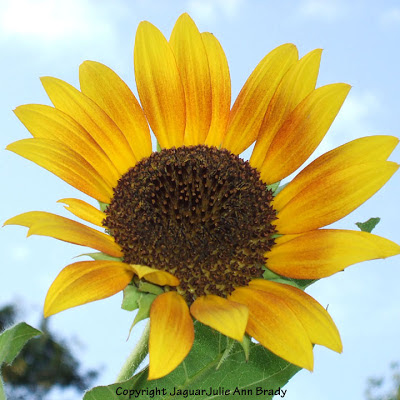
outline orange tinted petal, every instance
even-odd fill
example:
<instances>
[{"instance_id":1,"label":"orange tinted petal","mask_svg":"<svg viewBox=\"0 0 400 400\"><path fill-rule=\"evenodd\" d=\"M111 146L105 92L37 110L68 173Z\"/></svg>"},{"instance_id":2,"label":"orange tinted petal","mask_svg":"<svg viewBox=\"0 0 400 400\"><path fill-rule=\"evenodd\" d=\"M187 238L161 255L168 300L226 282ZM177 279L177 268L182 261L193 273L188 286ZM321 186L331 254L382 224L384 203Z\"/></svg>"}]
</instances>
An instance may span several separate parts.
<instances>
[{"instance_id":1,"label":"orange tinted petal","mask_svg":"<svg viewBox=\"0 0 400 400\"><path fill-rule=\"evenodd\" d=\"M17 107L14 111L17 116L35 138L49 139L57 141L66 146L84 158L101 176L111 188L115 187L120 176L114 165L110 160L103 150L87 131L71 117L58 109L46 105L32 104Z\"/></svg>"},{"instance_id":2,"label":"orange tinted petal","mask_svg":"<svg viewBox=\"0 0 400 400\"><path fill-rule=\"evenodd\" d=\"M276 89L282 78L289 68L297 61L298 55L296 47L292 44L284 44L271 51L257 66L248 79L239 94L232 108L230 116L226 135L222 146L235 154L239 154L252 144L256 139L259 133L263 118L269 103Z\"/></svg>"},{"instance_id":3,"label":"orange tinted petal","mask_svg":"<svg viewBox=\"0 0 400 400\"><path fill-rule=\"evenodd\" d=\"M288 176L304 163L317 147L325 135L340 109L350 89L350 85L341 83L323 86L313 91L288 115L285 121L276 134L269 148L265 159L260 169L261 178L265 183L270 184L274 183Z\"/></svg>"},{"instance_id":4,"label":"orange tinted petal","mask_svg":"<svg viewBox=\"0 0 400 400\"><path fill-rule=\"evenodd\" d=\"M207 295L197 298L191 306L190 309L191 314L199 321L204 324L209 326L227 336L242 342L248 319L248 308L242 304L237 303L215 295Z\"/></svg>"},{"instance_id":5,"label":"orange tinted petal","mask_svg":"<svg viewBox=\"0 0 400 400\"><path fill-rule=\"evenodd\" d=\"M273 206L278 212L302 191L315 182L323 180L336 171L342 169L361 164L365 164L371 161L383 161L387 159L399 142L398 138L391 136L385 136L370 136L357 139L338 147L324 154L315 160L300 172L274 199Z\"/></svg>"},{"instance_id":6,"label":"orange tinted petal","mask_svg":"<svg viewBox=\"0 0 400 400\"><path fill-rule=\"evenodd\" d=\"M149 363L149 371L148 380L159 379L172 371L182 362L189 352L192 346L194 339L194 328L192 319L190 315L188 306L182 297L178 293L171 291L158 296L152 304L150 312Z\"/></svg>"},{"instance_id":7,"label":"orange tinted petal","mask_svg":"<svg viewBox=\"0 0 400 400\"><path fill-rule=\"evenodd\" d=\"M227 299L246 305L249 310L249 318L246 330L252 337L258 341L265 347L277 355L294 364L309 370L313 370L313 355L311 342L304 327L290 307L285 302L281 297L271 293L247 287L242 287L235 290Z\"/></svg>"},{"instance_id":8,"label":"orange tinted petal","mask_svg":"<svg viewBox=\"0 0 400 400\"><path fill-rule=\"evenodd\" d=\"M107 217L103 212L89 204L81 200L72 198L66 198L57 201L61 203L66 204L65 209L66 209L73 214L82 219L100 227L103 227L102 221Z\"/></svg>"},{"instance_id":9,"label":"orange tinted petal","mask_svg":"<svg viewBox=\"0 0 400 400\"><path fill-rule=\"evenodd\" d=\"M291 66L289 70L282 79L269 104L262 123L257 140L250 161L251 165L255 168L260 169L262 165L271 142L291 111L315 88L319 69L321 55L322 49L316 49L303 57Z\"/></svg>"},{"instance_id":10,"label":"orange tinted petal","mask_svg":"<svg viewBox=\"0 0 400 400\"><path fill-rule=\"evenodd\" d=\"M183 13L178 19L171 34L170 45L174 53L181 80L184 88L186 109L186 124L184 140L185 145L195 145L204 143L210 127L212 112L212 105L211 84L209 66L206 50L200 33L194 22L187 13Z\"/></svg>"},{"instance_id":11,"label":"orange tinted petal","mask_svg":"<svg viewBox=\"0 0 400 400\"><path fill-rule=\"evenodd\" d=\"M345 230L322 229L313 231L298 235L286 235L281 238L277 238L272 250L267 253L267 267L278 274L293 278L306 279L317 279L329 276L353 264L369 260L389 257L400 254L400 246L389 240L366 232Z\"/></svg>"},{"instance_id":12,"label":"orange tinted petal","mask_svg":"<svg viewBox=\"0 0 400 400\"><path fill-rule=\"evenodd\" d=\"M312 343L323 345L335 351L342 352L342 345L339 333L332 319L326 310L313 298L301 290L290 285L269 281L262 279L255 279L249 283L249 287L259 290L265 291L273 294L281 298L293 311L304 327Z\"/></svg>"},{"instance_id":13,"label":"orange tinted petal","mask_svg":"<svg viewBox=\"0 0 400 400\"><path fill-rule=\"evenodd\" d=\"M86 194L96 199L105 203L109 203L113 195L112 189L84 158L74 151L60 142L54 140L38 138L32 139L25 139L9 144L6 149L11 151L35 163L51 172L69 184Z\"/></svg>"},{"instance_id":14,"label":"orange tinted petal","mask_svg":"<svg viewBox=\"0 0 400 400\"><path fill-rule=\"evenodd\" d=\"M180 282L178 278L167 272L149 267L141 265L134 264L130 264L131 268L133 269L140 279L143 278L152 283L162 286L168 285L171 286L177 286Z\"/></svg>"},{"instance_id":15,"label":"orange tinted petal","mask_svg":"<svg viewBox=\"0 0 400 400\"><path fill-rule=\"evenodd\" d=\"M33 211L18 215L6 221L3 225L21 225L29 228L28 236L33 234L37 235L48 236L71 243L96 249L114 257L123 257L119 245L115 243L112 237L75 221L53 214L45 212Z\"/></svg>"},{"instance_id":16,"label":"orange tinted petal","mask_svg":"<svg viewBox=\"0 0 400 400\"><path fill-rule=\"evenodd\" d=\"M79 74L81 91L103 109L118 127L124 135L137 161L150 155L152 151L151 139L148 124L143 111L133 93L125 83L116 73L106 66L100 63L92 61L86 61L80 65Z\"/></svg>"},{"instance_id":17,"label":"orange tinted petal","mask_svg":"<svg viewBox=\"0 0 400 400\"><path fill-rule=\"evenodd\" d=\"M62 80L50 77L42 77L41 81L50 99L56 108L71 116L89 133L104 151L115 166L120 175L124 174L128 169L136 164L136 160L125 137L121 131L108 115L95 103L89 98L72 86Z\"/></svg>"},{"instance_id":18,"label":"orange tinted petal","mask_svg":"<svg viewBox=\"0 0 400 400\"><path fill-rule=\"evenodd\" d=\"M47 317L67 309L112 296L125 288L129 283L133 276L133 272L128 265L120 262L103 261L85 261L79 262L66 266L60 273L52 284L47 294L44 307L44 316Z\"/></svg>"},{"instance_id":19,"label":"orange tinted petal","mask_svg":"<svg viewBox=\"0 0 400 400\"><path fill-rule=\"evenodd\" d=\"M392 162L384 161L376 161L363 164L354 165L343 169L338 169L326 175L322 174L319 178L311 181L292 199L279 211L278 218L274 223L278 232L282 234L291 234L309 231L325 226L342 218L354 210L376 193L390 178L398 170L398 165Z\"/></svg>"},{"instance_id":20,"label":"orange tinted petal","mask_svg":"<svg viewBox=\"0 0 400 400\"><path fill-rule=\"evenodd\" d=\"M201 34L207 54L210 72L212 95L212 116L210 128L205 143L210 146L215 146L219 148L223 140L228 122L231 102L231 85L230 74L227 60L222 47L213 34L206 32Z\"/></svg>"},{"instance_id":21,"label":"orange tinted petal","mask_svg":"<svg viewBox=\"0 0 400 400\"><path fill-rule=\"evenodd\" d=\"M159 143L162 148L178 147L183 144L186 118L185 105L185 96L183 87L174 55L168 42L159 30L153 25L145 21L139 24L136 35L134 53L134 60L136 83L140 99L150 125Z\"/></svg>"}]
</instances>

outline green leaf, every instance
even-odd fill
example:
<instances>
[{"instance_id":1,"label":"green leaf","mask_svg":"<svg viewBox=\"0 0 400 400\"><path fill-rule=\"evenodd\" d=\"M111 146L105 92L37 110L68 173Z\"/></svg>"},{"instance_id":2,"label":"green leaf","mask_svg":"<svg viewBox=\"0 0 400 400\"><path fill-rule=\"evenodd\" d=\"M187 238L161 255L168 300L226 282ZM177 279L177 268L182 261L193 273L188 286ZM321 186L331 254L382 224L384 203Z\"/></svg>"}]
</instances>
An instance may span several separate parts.
<instances>
[{"instance_id":1,"label":"green leaf","mask_svg":"<svg viewBox=\"0 0 400 400\"><path fill-rule=\"evenodd\" d=\"M0 365L3 363L11 364L15 358L24 346L28 340L43 333L23 322L18 324L11 328L4 331L0 336Z\"/></svg>"},{"instance_id":2,"label":"green leaf","mask_svg":"<svg viewBox=\"0 0 400 400\"><path fill-rule=\"evenodd\" d=\"M6 400L6 397L3 385L3 383L0 375L0 400Z\"/></svg>"},{"instance_id":3,"label":"green leaf","mask_svg":"<svg viewBox=\"0 0 400 400\"><path fill-rule=\"evenodd\" d=\"M371 233L372 231L380 221L380 218L378 217L374 217L376 218L371 218L366 221L362 223L361 222L357 222L356 224L360 230L366 232Z\"/></svg>"},{"instance_id":4,"label":"green leaf","mask_svg":"<svg viewBox=\"0 0 400 400\"><path fill-rule=\"evenodd\" d=\"M114 257L102 252L96 252L92 253L85 253L75 257L87 256L95 260L99 260L116 261L122 261L122 258L120 258Z\"/></svg>"},{"instance_id":5,"label":"green leaf","mask_svg":"<svg viewBox=\"0 0 400 400\"><path fill-rule=\"evenodd\" d=\"M228 339L215 331L201 324L195 322L195 342L191 351L182 364L168 376L157 380L147 381L147 368L137 374L127 381L107 386L94 388L85 394L84 400L112 400L132 398L139 398L143 400L157 399L162 400L172 399L205 400L210 399L217 400L240 399L272 399L273 395L282 394L283 387L293 375L301 369L285 361L259 345L251 342L249 347L250 357L247 363L241 345ZM225 357L223 362L217 369L222 357ZM227 346L232 346L229 350L226 355ZM210 389L214 392L210 394Z\"/></svg>"}]
</instances>

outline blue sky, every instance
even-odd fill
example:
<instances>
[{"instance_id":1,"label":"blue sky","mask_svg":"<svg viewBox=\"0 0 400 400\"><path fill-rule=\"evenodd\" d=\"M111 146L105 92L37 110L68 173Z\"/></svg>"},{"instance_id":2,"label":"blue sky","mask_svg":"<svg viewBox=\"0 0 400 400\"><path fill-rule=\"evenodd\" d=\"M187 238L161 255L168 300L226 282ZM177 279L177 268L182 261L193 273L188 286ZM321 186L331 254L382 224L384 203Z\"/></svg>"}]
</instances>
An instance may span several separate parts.
<instances>
[{"instance_id":1,"label":"blue sky","mask_svg":"<svg viewBox=\"0 0 400 400\"><path fill-rule=\"evenodd\" d=\"M168 36L177 17L186 10L193 17L201 31L210 31L218 37L226 52L230 67L234 99L252 70L265 54L278 45L287 42L296 43L301 55L315 48L324 48L318 86L335 82L347 82L353 86L346 102L324 141L312 157L357 137L375 134L390 134L399 137L400 83L398 76L400 61L398 46L400 35L400 4L396 1L374 1L304 0L285 2L254 0L190 0L184 1L108 0L3 0L0 4L0 47L2 62L0 66L0 114L1 122L0 149L9 143L30 136L11 111L17 106L28 103L50 104L39 80L39 76L56 76L78 87L78 66L86 59L102 62L114 69L135 92L132 55L135 31L140 20L148 20L157 26ZM367 377L387 373L390 361L400 360L400 292L397 287L400 277L400 257L357 265L315 284L308 290L322 305L327 306L341 333L345 349L341 356L316 345L314 373L302 371L289 383L286 398L290 400L335 400L339 398L362 400ZM1 255L0 305L14 300L19 303L26 319L34 325L40 320L44 298L50 284L60 270L85 249L48 238L34 236L26 239L26 229L21 227L0 228ZM121 294L109 299L70 310L52 317L51 327L62 336L73 340L76 352L85 367L103 367L98 384L111 383L137 338L134 334L126 341L133 315L119 309ZM53 175L30 162L10 152L0 150L1 207L0 222L25 211L42 210L67 215L57 200L67 197L88 198ZM334 225L339 228L355 229L354 223L376 215L383 219L374 232L400 243L398 202L400 178L399 172L380 192L353 213ZM400 150L396 150L390 159L399 161Z\"/></svg>"}]
</instances>

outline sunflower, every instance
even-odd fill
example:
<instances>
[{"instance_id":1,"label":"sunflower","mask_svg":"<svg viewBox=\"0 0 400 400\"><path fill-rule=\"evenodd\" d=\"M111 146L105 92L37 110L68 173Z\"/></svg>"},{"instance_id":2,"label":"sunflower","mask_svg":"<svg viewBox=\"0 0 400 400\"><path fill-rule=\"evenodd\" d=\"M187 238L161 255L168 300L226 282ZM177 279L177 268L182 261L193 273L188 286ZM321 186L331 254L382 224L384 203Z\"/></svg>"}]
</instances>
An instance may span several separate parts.
<instances>
[{"instance_id":1,"label":"sunflower","mask_svg":"<svg viewBox=\"0 0 400 400\"><path fill-rule=\"evenodd\" d=\"M319 344L338 352L343 351L339 333L329 314L318 302L287 280L267 280L271 271L281 277L293 279L320 279L335 273L354 263L400 254L400 246L388 240L366 232L323 228L349 214L381 188L399 167L387 159L399 140L390 136L373 136L360 138L326 153L308 165L286 186L278 188L279 182L297 170L310 156L324 137L349 92L350 85L338 83L315 88L322 50L317 49L300 58L294 44L283 44L264 57L249 77L231 108L231 88L228 64L221 45L211 33L200 33L188 14L182 14L176 22L169 41L149 22L140 22L135 39L134 66L140 104L126 84L109 68L97 62L85 61L79 69L80 91L58 79L44 76L42 83L54 107L34 104L19 106L14 112L34 137L10 144L7 148L45 168L101 204L99 209L81 200L70 198L60 200L72 214L98 227L92 228L83 223L46 212L32 211L13 217L5 223L29 227L28 235L43 235L101 251L103 259L77 262L65 267L52 284L45 300L44 313L46 317L67 309L116 294L134 281L146 281L163 288L150 307L149 379L160 378L175 369L189 353L194 340L193 318L231 338L242 342L245 332L277 355L298 366L313 370L313 344ZM238 156L255 142L250 159L246 161ZM153 152L149 126L157 139L159 150Z\"/></svg>"}]
</instances>

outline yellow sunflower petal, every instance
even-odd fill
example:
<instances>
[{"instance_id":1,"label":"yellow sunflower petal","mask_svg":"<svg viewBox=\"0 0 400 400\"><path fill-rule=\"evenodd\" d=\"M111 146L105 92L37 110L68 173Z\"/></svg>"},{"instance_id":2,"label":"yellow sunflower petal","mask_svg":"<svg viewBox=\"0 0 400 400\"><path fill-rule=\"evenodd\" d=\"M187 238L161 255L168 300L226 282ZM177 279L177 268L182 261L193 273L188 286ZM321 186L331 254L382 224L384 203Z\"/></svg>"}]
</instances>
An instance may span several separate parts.
<instances>
[{"instance_id":1,"label":"yellow sunflower petal","mask_svg":"<svg viewBox=\"0 0 400 400\"><path fill-rule=\"evenodd\" d=\"M312 344L304 327L290 307L285 302L281 297L271 293L247 287L242 287L236 289L227 299L246 305L249 310L249 318L246 330L252 337L258 341L265 347L277 355L294 364L311 371L313 368L313 359Z\"/></svg>"},{"instance_id":2,"label":"yellow sunflower petal","mask_svg":"<svg viewBox=\"0 0 400 400\"><path fill-rule=\"evenodd\" d=\"M248 320L248 310L246 306L215 295L207 295L197 298L191 306L190 309L191 314L199 321L204 324L209 326L227 336L242 342Z\"/></svg>"},{"instance_id":3,"label":"yellow sunflower petal","mask_svg":"<svg viewBox=\"0 0 400 400\"><path fill-rule=\"evenodd\" d=\"M100 107L105 111L123 133L137 161L150 155L152 151L151 139L148 124L143 111L133 93L125 83L116 73L106 66L100 63L92 61L86 61L80 65L79 71L80 85L82 92L96 103Z\"/></svg>"},{"instance_id":4,"label":"yellow sunflower petal","mask_svg":"<svg viewBox=\"0 0 400 400\"><path fill-rule=\"evenodd\" d=\"M178 293L171 291L158 296L152 304L150 311L149 364L149 380L161 378L171 372L182 362L189 352L192 346L194 339L194 328L192 319L190 315L188 306L182 297Z\"/></svg>"},{"instance_id":5,"label":"yellow sunflower petal","mask_svg":"<svg viewBox=\"0 0 400 400\"><path fill-rule=\"evenodd\" d=\"M268 268L277 273L291 278L308 279L317 279L329 276L353 264L369 260L389 257L400 254L400 246L390 240L365 232L358 231L325 229L312 231L299 235L293 235L293 240L288 240L292 235L286 235L283 242L278 238L271 251L266 254L268 258L267 263Z\"/></svg>"},{"instance_id":6,"label":"yellow sunflower petal","mask_svg":"<svg viewBox=\"0 0 400 400\"><path fill-rule=\"evenodd\" d=\"M274 183L288 176L304 163L317 147L325 135L340 109L350 89L349 85L341 83L324 86L312 91L288 116L276 134L268 150L267 154L260 170L261 179L268 184Z\"/></svg>"},{"instance_id":7,"label":"yellow sunflower petal","mask_svg":"<svg viewBox=\"0 0 400 400\"><path fill-rule=\"evenodd\" d=\"M314 179L279 211L278 218L274 223L278 232L282 234L290 234L306 232L325 226L342 218L361 205L381 188L397 170L399 166L395 163L387 161L376 161L363 164L353 165L343 169L336 170L327 175L323 174L318 179Z\"/></svg>"},{"instance_id":8,"label":"yellow sunflower petal","mask_svg":"<svg viewBox=\"0 0 400 400\"><path fill-rule=\"evenodd\" d=\"M225 54L221 45L214 35L207 32L201 34L207 54L210 72L212 93L212 116L210 128L206 139L205 144L209 146L215 146L219 148L223 140L225 134L229 116L231 101L231 85L230 74L227 60Z\"/></svg>"},{"instance_id":9,"label":"yellow sunflower petal","mask_svg":"<svg viewBox=\"0 0 400 400\"><path fill-rule=\"evenodd\" d=\"M33 211L18 215L6 221L3 225L21 225L29 228L28 236L35 234L36 235L49 236L60 240L79 245L93 248L115 257L123 257L119 245L115 243L112 237L75 221L50 213L37 211Z\"/></svg>"},{"instance_id":10,"label":"yellow sunflower petal","mask_svg":"<svg viewBox=\"0 0 400 400\"><path fill-rule=\"evenodd\" d=\"M252 144L257 138L261 124L269 103L275 91L283 76L288 70L298 59L298 53L296 47L292 44L284 44L271 51L257 66L248 79L239 94L232 108L230 116L226 135L222 146L235 154L239 154Z\"/></svg>"},{"instance_id":11,"label":"yellow sunflower petal","mask_svg":"<svg viewBox=\"0 0 400 400\"><path fill-rule=\"evenodd\" d=\"M341 352L343 348L339 333L336 326L327 311L313 298L301 290L290 285L268 281L263 279L255 279L249 283L249 286L254 289L268 292L280 297L290 308L293 311L304 327L312 343L325 346L337 352Z\"/></svg>"},{"instance_id":12,"label":"yellow sunflower petal","mask_svg":"<svg viewBox=\"0 0 400 400\"><path fill-rule=\"evenodd\" d=\"M398 138L391 136L385 136L370 136L357 139L338 147L324 154L315 160L300 172L274 199L273 206L278 212L304 189L318 181L323 180L335 171L356 165L363 164L373 161L383 161L387 159L399 142Z\"/></svg>"},{"instance_id":13,"label":"yellow sunflower petal","mask_svg":"<svg viewBox=\"0 0 400 400\"><path fill-rule=\"evenodd\" d=\"M54 140L37 138L31 139L24 139L10 144L5 148L35 163L51 172L69 184L86 194L96 199L105 203L109 203L113 195L112 189L84 158L68 147L60 142Z\"/></svg>"},{"instance_id":14,"label":"yellow sunflower petal","mask_svg":"<svg viewBox=\"0 0 400 400\"><path fill-rule=\"evenodd\" d=\"M45 300L44 311L44 316L47 317L67 309L112 296L125 288L129 283L133 276L133 272L128 265L121 262L109 261L85 261L79 262L66 266L60 273L50 287Z\"/></svg>"},{"instance_id":15,"label":"yellow sunflower petal","mask_svg":"<svg viewBox=\"0 0 400 400\"><path fill-rule=\"evenodd\" d=\"M194 22L187 13L183 13L178 19L171 34L170 45L174 53L179 72L184 89L186 109L186 126L184 140L185 145L195 145L204 143L210 127L212 112L212 102L211 85L209 65L206 50L200 33Z\"/></svg>"},{"instance_id":16,"label":"yellow sunflower petal","mask_svg":"<svg viewBox=\"0 0 400 400\"><path fill-rule=\"evenodd\" d=\"M168 42L159 30L153 25L146 21L139 24L136 35L134 53L134 63L137 88L142 105L150 125L162 148L178 147L183 144L186 118L185 105L185 94L174 55Z\"/></svg>"},{"instance_id":17,"label":"yellow sunflower petal","mask_svg":"<svg viewBox=\"0 0 400 400\"><path fill-rule=\"evenodd\" d=\"M317 49L307 54L294 64L284 76L270 102L262 123L257 140L250 161L251 165L255 168L260 169L267 153L267 151L275 135L289 114L315 87L318 75L322 49Z\"/></svg>"},{"instance_id":18,"label":"yellow sunflower petal","mask_svg":"<svg viewBox=\"0 0 400 400\"><path fill-rule=\"evenodd\" d=\"M131 268L133 269L140 279L143 278L152 283L162 286L168 285L171 286L177 286L180 282L178 278L167 272L149 267L141 265L134 264L130 264Z\"/></svg>"},{"instance_id":19,"label":"yellow sunflower petal","mask_svg":"<svg viewBox=\"0 0 400 400\"><path fill-rule=\"evenodd\" d=\"M100 227L103 227L102 221L107 217L103 212L89 204L79 199L69 198L65 198L57 201L61 203L66 204L65 209L66 209L73 214L82 219Z\"/></svg>"},{"instance_id":20,"label":"yellow sunflower petal","mask_svg":"<svg viewBox=\"0 0 400 400\"><path fill-rule=\"evenodd\" d=\"M33 104L18 106L14 111L16 115L35 138L49 139L58 141L72 149L81 156L98 172L111 188L115 187L120 176L115 167L105 153L85 129L70 116L55 108L45 105Z\"/></svg>"},{"instance_id":21,"label":"yellow sunflower petal","mask_svg":"<svg viewBox=\"0 0 400 400\"><path fill-rule=\"evenodd\" d=\"M42 77L41 80L45 90L56 108L71 116L76 121L87 131L104 151L115 166L120 175L124 174L128 169L136 164L136 160L125 137L119 128L103 110L89 98L72 86L62 80L50 77Z\"/></svg>"}]
</instances>

